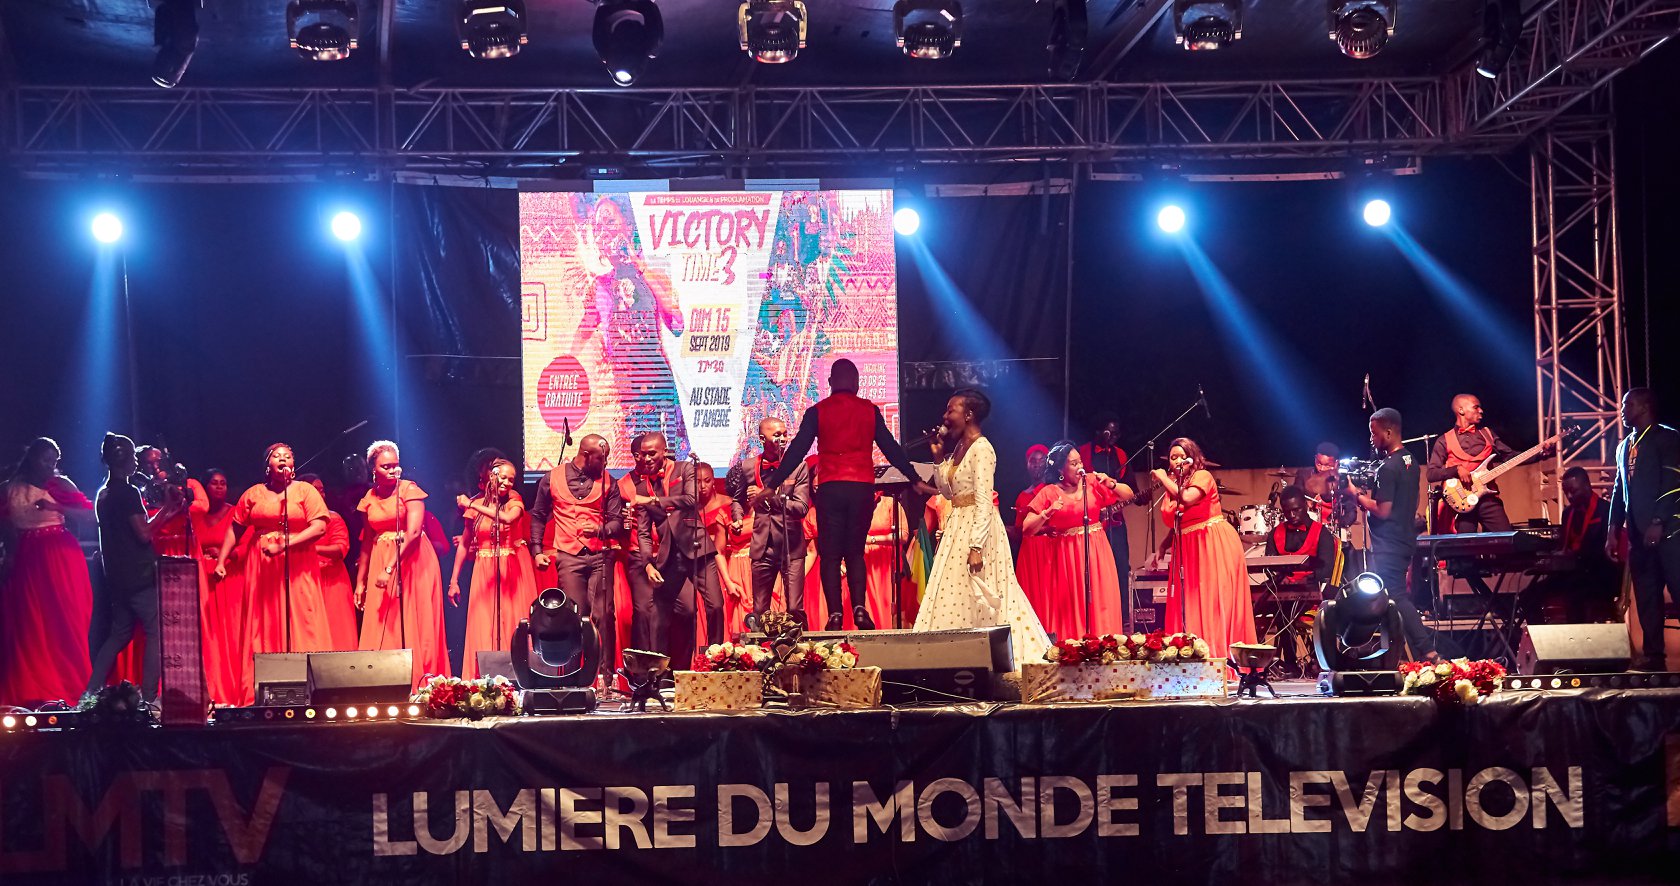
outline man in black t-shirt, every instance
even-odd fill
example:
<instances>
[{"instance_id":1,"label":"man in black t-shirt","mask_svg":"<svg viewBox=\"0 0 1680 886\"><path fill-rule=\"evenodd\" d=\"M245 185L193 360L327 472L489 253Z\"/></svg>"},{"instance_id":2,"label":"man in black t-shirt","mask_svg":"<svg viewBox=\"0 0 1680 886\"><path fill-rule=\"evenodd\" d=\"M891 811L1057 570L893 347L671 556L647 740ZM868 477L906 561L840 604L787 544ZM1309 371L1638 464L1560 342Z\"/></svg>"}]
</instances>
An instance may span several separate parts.
<instances>
[{"instance_id":1,"label":"man in black t-shirt","mask_svg":"<svg viewBox=\"0 0 1680 886\"><path fill-rule=\"evenodd\" d=\"M182 515L184 504L179 487L173 487L161 509L148 518L141 492L130 480L137 467L134 442L125 436L107 433L102 448L102 458L108 470L108 477L96 496L95 506L99 535L99 548L112 621L110 633L93 660L93 669L87 691L95 692L104 686L116 658L132 639L137 621L141 624L146 639L140 690L148 702L157 698L161 673L161 643L159 601L156 584L156 556L151 544L154 529Z\"/></svg>"},{"instance_id":2,"label":"man in black t-shirt","mask_svg":"<svg viewBox=\"0 0 1680 886\"><path fill-rule=\"evenodd\" d=\"M1381 578L1401 617L1403 627L1413 659L1433 659L1437 657L1433 639L1423 624L1407 590L1407 573L1417 546L1416 518L1422 474L1401 441L1401 417L1397 410L1385 408L1376 411L1369 421L1370 439L1374 452L1384 460L1376 474L1374 488L1368 493L1348 481L1347 490L1368 514L1370 553L1369 568Z\"/></svg>"}]
</instances>

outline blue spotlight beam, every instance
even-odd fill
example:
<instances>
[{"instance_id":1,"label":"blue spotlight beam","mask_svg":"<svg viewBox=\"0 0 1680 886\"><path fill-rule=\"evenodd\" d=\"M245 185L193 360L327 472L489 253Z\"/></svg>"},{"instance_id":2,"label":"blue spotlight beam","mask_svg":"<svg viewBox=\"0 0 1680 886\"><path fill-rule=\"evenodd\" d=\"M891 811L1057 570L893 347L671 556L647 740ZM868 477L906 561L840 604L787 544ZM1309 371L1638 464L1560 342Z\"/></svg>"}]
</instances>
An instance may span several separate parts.
<instances>
[{"instance_id":1,"label":"blue spotlight beam","mask_svg":"<svg viewBox=\"0 0 1680 886\"><path fill-rule=\"evenodd\" d=\"M1280 410L1298 445L1309 447L1318 439L1314 430L1322 423L1309 404L1323 401L1309 375L1285 349L1276 346L1274 334L1252 309L1242 295L1190 236L1174 238L1200 288L1210 303L1210 312L1217 332L1227 345L1240 353L1241 362L1265 389L1265 398Z\"/></svg>"},{"instance_id":2,"label":"blue spotlight beam","mask_svg":"<svg viewBox=\"0 0 1680 886\"><path fill-rule=\"evenodd\" d=\"M1479 348L1491 351L1499 365L1521 367L1525 373L1532 367L1534 358L1530 342L1525 342L1520 331L1514 329L1491 309L1485 296L1446 268L1397 222L1382 228L1423 281L1428 289L1441 300L1451 313L1460 334L1474 337Z\"/></svg>"}]
</instances>

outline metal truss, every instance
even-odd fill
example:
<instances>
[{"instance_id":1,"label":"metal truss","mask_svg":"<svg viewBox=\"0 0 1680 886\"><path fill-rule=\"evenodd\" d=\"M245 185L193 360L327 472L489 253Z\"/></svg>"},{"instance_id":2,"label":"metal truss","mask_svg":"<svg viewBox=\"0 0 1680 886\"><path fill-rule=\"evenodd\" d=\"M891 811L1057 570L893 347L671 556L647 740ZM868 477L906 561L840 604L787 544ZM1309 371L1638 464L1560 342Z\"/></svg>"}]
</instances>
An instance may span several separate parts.
<instances>
[{"instance_id":1,"label":"metal truss","mask_svg":"<svg viewBox=\"0 0 1680 886\"><path fill-rule=\"evenodd\" d=\"M1595 483L1602 483L1614 469L1614 453L1621 434L1618 407L1627 376L1623 321L1621 260L1617 228L1614 150L1607 96L1593 100L1593 112L1559 117L1534 141L1530 157L1534 256L1536 391L1540 439L1546 439L1574 421L1586 431L1573 447L1560 447L1555 465L1559 472L1565 464L1586 468ZM1561 483L1556 496L1562 508Z\"/></svg>"},{"instance_id":2,"label":"metal truss","mask_svg":"<svg viewBox=\"0 0 1680 886\"><path fill-rule=\"evenodd\" d=\"M1513 57L1498 78L1490 81L1469 71L1454 80L1469 132L1479 137L1520 139L1540 131L1553 119L1584 98L1594 94L1612 78L1680 32L1680 0L1545 0L1529 17Z\"/></svg>"},{"instance_id":3,"label":"metal truss","mask_svg":"<svg viewBox=\"0 0 1680 886\"><path fill-rule=\"evenodd\" d=\"M983 163L1052 160L1079 162L1136 159L1314 158L1393 154L1498 152L1515 146L1512 136L1467 134L1453 112L1452 93L1440 80L1409 79L1364 81L1021 85L863 88L848 87L652 90L476 89L180 89L18 86L6 94L0 144L12 163L28 168L73 170L111 166L276 172L339 165L380 170L564 175L565 164L634 163L670 167L778 168L852 164Z\"/></svg>"}]
</instances>

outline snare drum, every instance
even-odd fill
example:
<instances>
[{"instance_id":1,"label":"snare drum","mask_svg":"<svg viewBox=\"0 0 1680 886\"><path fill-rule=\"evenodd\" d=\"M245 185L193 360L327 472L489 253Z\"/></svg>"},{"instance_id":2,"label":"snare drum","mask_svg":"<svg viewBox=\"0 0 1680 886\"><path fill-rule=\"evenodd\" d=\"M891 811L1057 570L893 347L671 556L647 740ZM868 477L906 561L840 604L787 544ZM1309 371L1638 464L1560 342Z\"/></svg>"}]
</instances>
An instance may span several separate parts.
<instances>
[{"instance_id":1,"label":"snare drum","mask_svg":"<svg viewBox=\"0 0 1680 886\"><path fill-rule=\"evenodd\" d=\"M1256 536L1268 536L1278 523L1278 509L1257 505L1244 505L1238 511L1238 530L1241 535Z\"/></svg>"}]
</instances>

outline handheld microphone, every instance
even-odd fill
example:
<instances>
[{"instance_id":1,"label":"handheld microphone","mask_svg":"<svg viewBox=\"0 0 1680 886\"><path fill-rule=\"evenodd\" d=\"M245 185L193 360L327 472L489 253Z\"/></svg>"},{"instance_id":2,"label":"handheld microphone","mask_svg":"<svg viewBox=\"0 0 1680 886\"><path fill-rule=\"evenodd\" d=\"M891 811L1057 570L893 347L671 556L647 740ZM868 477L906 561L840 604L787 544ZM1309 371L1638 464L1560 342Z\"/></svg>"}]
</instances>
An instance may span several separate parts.
<instances>
[{"instance_id":1,"label":"handheld microphone","mask_svg":"<svg viewBox=\"0 0 1680 886\"><path fill-rule=\"evenodd\" d=\"M563 445L570 446L574 443L570 432L569 421L569 417L563 417Z\"/></svg>"},{"instance_id":2,"label":"handheld microphone","mask_svg":"<svg viewBox=\"0 0 1680 886\"><path fill-rule=\"evenodd\" d=\"M1211 420L1211 414L1202 385L1198 384L1198 392L1200 403L1203 409L1205 418Z\"/></svg>"},{"instance_id":3,"label":"handheld microphone","mask_svg":"<svg viewBox=\"0 0 1680 886\"><path fill-rule=\"evenodd\" d=\"M906 449L929 443L941 436L943 432L941 428L936 428L927 431L921 435L909 441L904 444Z\"/></svg>"}]
</instances>

